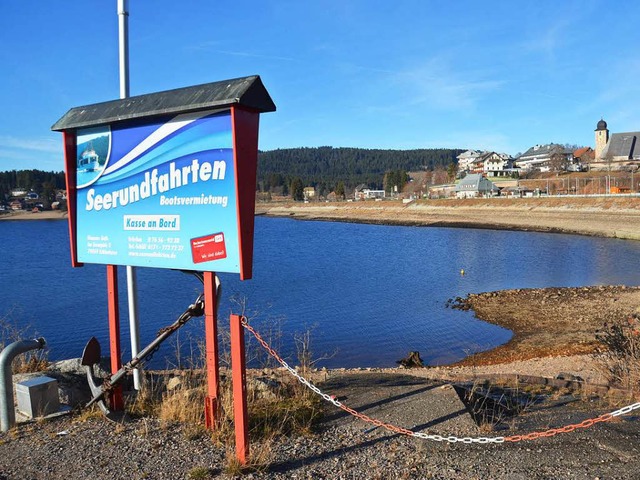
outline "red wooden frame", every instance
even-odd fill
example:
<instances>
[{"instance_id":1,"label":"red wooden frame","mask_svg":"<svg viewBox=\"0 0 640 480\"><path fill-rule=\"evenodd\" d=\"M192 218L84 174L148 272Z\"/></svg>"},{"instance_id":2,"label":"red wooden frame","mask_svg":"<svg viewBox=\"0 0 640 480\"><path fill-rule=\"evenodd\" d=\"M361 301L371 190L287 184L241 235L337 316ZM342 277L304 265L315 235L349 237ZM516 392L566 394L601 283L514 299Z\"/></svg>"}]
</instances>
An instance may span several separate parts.
<instances>
[{"instance_id":1,"label":"red wooden frame","mask_svg":"<svg viewBox=\"0 0 640 480\"><path fill-rule=\"evenodd\" d=\"M77 154L77 138L75 129L68 131L63 131L64 154L66 181L67 207L68 221L70 240L70 247L72 267L80 267L84 265L77 262L76 238L77 234L76 213L76 204L77 198L76 194Z\"/></svg>"},{"instance_id":2,"label":"red wooden frame","mask_svg":"<svg viewBox=\"0 0 640 480\"><path fill-rule=\"evenodd\" d=\"M233 147L236 183L237 202L238 235L240 255L240 276L241 280L251 279L252 275L254 226L258 144L259 113L251 110L233 106L231 111Z\"/></svg>"}]
</instances>

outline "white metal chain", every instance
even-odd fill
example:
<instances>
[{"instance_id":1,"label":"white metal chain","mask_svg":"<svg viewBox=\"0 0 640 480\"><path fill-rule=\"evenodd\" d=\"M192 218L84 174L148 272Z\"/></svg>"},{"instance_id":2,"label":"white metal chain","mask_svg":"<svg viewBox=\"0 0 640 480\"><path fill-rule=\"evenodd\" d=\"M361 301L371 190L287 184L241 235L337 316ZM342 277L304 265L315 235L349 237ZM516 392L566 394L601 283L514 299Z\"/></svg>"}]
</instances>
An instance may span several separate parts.
<instances>
[{"instance_id":1,"label":"white metal chain","mask_svg":"<svg viewBox=\"0 0 640 480\"><path fill-rule=\"evenodd\" d=\"M497 437L467 437L445 436L416 432L389 424L356 411L345 405L332 396L323 392L310 381L303 377L273 350L251 326L243 319L242 324L285 369L301 383L328 402L352 415L376 426L384 428L393 432L426 440L438 442L459 443L470 444L474 443L481 444L499 444L507 442L515 442L553 436L559 433L566 433L571 432L578 428L587 428L597 423L604 422L616 417L627 414L640 408L640 402L635 403L595 418L585 420L579 424L568 425L557 429L552 429L542 432L534 432L524 435L516 435L508 437L501 436Z\"/></svg>"}]
</instances>

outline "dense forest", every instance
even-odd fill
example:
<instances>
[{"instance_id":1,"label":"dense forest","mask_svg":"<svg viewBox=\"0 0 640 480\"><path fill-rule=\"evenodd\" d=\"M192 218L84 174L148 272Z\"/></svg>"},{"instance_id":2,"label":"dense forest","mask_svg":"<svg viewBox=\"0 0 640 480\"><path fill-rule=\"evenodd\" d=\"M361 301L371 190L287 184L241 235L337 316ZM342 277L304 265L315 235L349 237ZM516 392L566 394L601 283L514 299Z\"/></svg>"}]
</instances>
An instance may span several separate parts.
<instances>
[{"instance_id":1,"label":"dense forest","mask_svg":"<svg viewBox=\"0 0 640 480\"><path fill-rule=\"evenodd\" d=\"M363 184L372 189L389 189L385 179L388 174L401 178L407 171L446 169L457 162L456 157L464 150L456 149L431 149L397 150L320 147L316 148L293 148L259 152L258 181L258 189L262 192L289 194L292 183L315 187L321 196L340 188L352 190L358 185Z\"/></svg>"},{"instance_id":2,"label":"dense forest","mask_svg":"<svg viewBox=\"0 0 640 480\"><path fill-rule=\"evenodd\" d=\"M9 171L0 172L0 199L7 198L13 189L20 188L30 191L34 191L42 197L50 200L54 198L56 189L65 189L65 176L64 172L47 172L39 170L13 170Z\"/></svg>"}]
</instances>

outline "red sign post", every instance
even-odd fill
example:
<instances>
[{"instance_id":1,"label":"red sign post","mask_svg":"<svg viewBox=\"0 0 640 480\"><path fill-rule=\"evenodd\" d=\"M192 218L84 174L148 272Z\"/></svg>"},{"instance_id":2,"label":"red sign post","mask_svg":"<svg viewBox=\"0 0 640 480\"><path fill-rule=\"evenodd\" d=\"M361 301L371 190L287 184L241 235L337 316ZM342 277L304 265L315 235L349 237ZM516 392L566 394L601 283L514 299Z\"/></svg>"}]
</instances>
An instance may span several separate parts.
<instances>
[{"instance_id":1,"label":"red sign post","mask_svg":"<svg viewBox=\"0 0 640 480\"><path fill-rule=\"evenodd\" d=\"M275 111L275 105L257 75L72 108L51 129L63 132L72 266L79 267L86 263L107 264L107 293L110 336L111 369L114 374L121 367L120 330L118 299L117 265L190 270L204 273L206 359L208 384L205 406L207 428L215 428L219 390L215 272L238 273L243 281L252 277L253 243L259 118L260 113ZM122 396L117 390L110 400L112 409L122 409Z\"/></svg>"}]
</instances>

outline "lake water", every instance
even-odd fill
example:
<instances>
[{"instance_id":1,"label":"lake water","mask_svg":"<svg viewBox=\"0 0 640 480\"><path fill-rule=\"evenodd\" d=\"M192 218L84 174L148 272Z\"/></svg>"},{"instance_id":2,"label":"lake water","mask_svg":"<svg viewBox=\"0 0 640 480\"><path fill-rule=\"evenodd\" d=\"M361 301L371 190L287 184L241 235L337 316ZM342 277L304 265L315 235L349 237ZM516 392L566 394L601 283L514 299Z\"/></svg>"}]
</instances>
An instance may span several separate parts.
<instances>
[{"instance_id":1,"label":"lake water","mask_svg":"<svg viewBox=\"0 0 640 480\"><path fill-rule=\"evenodd\" d=\"M219 311L221 326L227 322L229 313L246 313L259 328L268 329L276 325L282 336L276 346L287 356L294 358L294 334L311 329L314 356L333 355L319 364L330 367L391 366L410 351L419 351L424 361L434 365L457 361L469 353L489 349L510 340L510 331L476 320L471 313L445 308L446 300L471 293L504 289L611 284L638 285L637 259L640 252L640 242L553 234L464 229L386 226L323 222L303 222L290 219L257 217L255 234L254 279L242 283L236 275L222 274L223 296ZM50 360L79 357L89 337L96 336L108 353L108 333L105 266L91 265L75 269L70 268L67 222L63 221L2 221L0 229L3 244L0 277L0 317L47 338ZM173 322L202 289L197 279L171 270L138 269L141 333L142 347L152 340L160 328ZM189 355L189 344L203 338L203 319L195 319L178 333L183 355ZM124 268L120 269L122 343L125 353L129 348ZM165 344L153 360L156 368L175 362L175 347Z\"/></svg>"}]
</instances>

